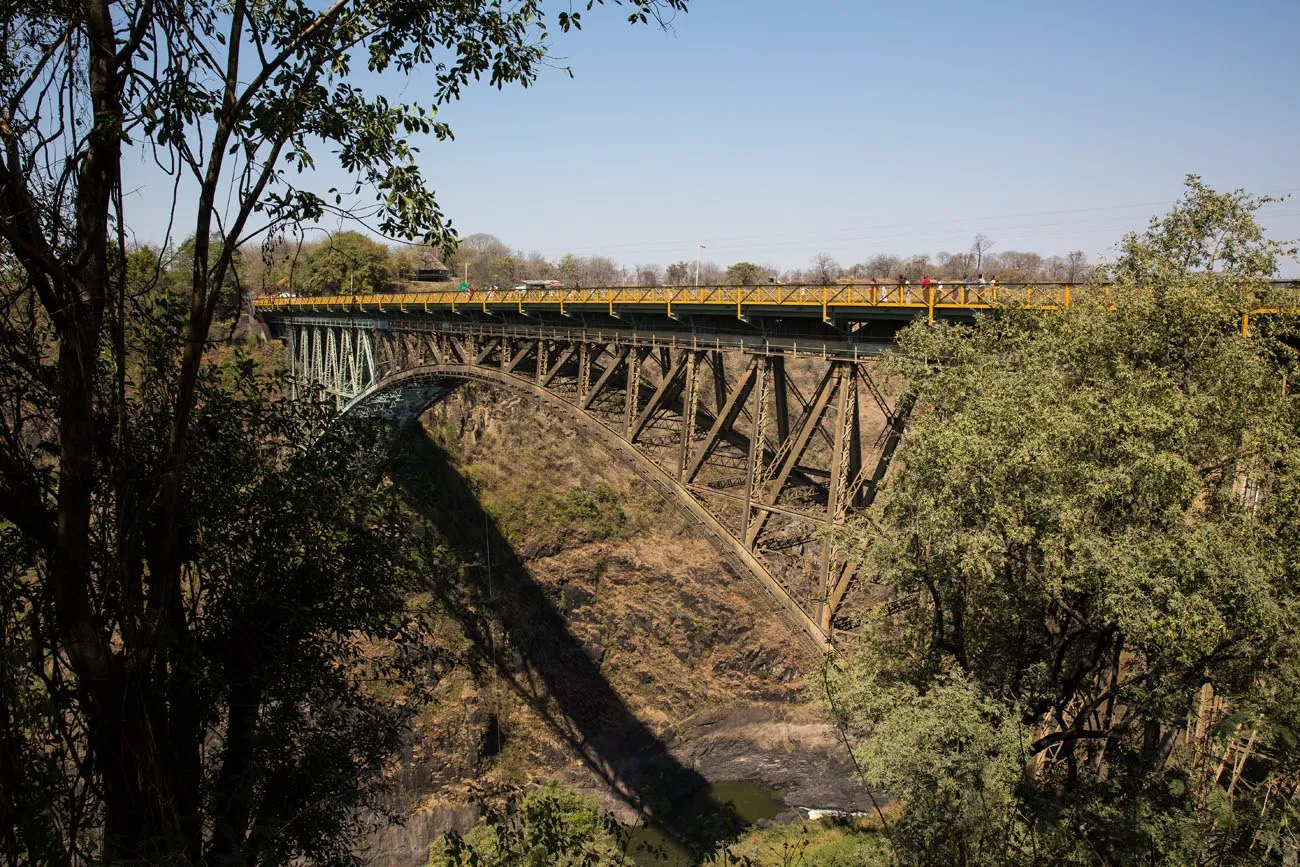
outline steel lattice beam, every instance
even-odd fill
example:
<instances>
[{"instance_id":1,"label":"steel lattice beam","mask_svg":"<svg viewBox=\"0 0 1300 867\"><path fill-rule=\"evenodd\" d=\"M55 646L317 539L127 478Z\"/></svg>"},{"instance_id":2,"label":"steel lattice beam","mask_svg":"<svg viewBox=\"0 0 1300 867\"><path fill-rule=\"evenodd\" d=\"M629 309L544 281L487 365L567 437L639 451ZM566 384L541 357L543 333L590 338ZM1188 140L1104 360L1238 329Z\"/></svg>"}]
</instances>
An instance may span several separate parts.
<instances>
[{"instance_id":1,"label":"steel lattice beam","mask_svg":"<svg viewBox=\"0 0 1300 867\"><path fill-rule=\"evenodd\" d=\"M912 404L909 395L892 401L870 374L867 360L835 355L819 360L803 356L798 371L807 386L814 375L817 383L806 400L785 354L700 347L643 344L634 330L575 338L540 330L534 338L504 334L470 335L454 328L405 327L401 320L302 322L279 320L277 334L286 341L291 384L296 393L320 387L348 411L409 420L466 381L486 382L526 391L570 412L584 428L623 455L697 516L723 548L746 566L817 642L827 641L856 576L851 558L835 548L820 528L842 524L873 502L901 437ZM872 442L863 433L863 403L880 427Z\"/></svg>"}]
</instances>

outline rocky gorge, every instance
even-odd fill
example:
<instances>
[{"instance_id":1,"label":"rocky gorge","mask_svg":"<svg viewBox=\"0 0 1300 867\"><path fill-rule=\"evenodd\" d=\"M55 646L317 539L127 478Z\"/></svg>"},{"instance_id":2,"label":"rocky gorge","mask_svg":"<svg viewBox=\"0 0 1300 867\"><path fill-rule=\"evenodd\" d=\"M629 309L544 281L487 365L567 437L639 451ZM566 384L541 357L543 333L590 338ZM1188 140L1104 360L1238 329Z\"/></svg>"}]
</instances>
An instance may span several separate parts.
<instances>
[{"instance_id":1,"label":"rocky gorge","mask_svg":"<svg viewBox=\"0 0 1300 867\"><path fill-rule=\"evenodd\" d=\"M448 829L465 830L479 821L482 805L541 782L558 779L597 799L620 823L637 824L648 812L659 816L716 784L740 782L762 785L792 808L858 812L872 809L871 796L858 783L849 754L815 693L821 660L756 583L739 574L682 513L578 432L518 396L484 389L463 389L435 407L403 442L398 484L436 533L442 577L431 585L432 627L428 639L443 660L431 698L420 710L394 787L394 806L407 820L376 835L365 848L366 862L377 867L411 867L425 863L429 843Z\"/></svg>"}]
</instances>

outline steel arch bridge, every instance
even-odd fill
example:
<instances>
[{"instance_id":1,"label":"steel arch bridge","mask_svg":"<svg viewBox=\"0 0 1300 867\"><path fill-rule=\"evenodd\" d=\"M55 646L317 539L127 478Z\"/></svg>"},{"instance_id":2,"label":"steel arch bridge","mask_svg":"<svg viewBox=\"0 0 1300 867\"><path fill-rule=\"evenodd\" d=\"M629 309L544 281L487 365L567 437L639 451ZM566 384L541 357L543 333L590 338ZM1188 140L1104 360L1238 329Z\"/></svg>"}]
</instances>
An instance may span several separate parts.
<instances>
[{"instance_id":1,"label":"steel arch bridge","mask_svg":"<svg viewBox=\"0 0 1300 867\"><path fill-rule=\"evenodd\" d=\"M262 299L254 311L287 346L296 387L326 389L346 412L408 422L465 383L482 383L528 394L570 419L693 515L723 551L757 579L816 645L825 649L844 625L841 615L855 598L874 596L869 578L856 574L854 556L832 532L873 503L911 410L911 398L877 376L875 357L900 327L917 318L963 318L1005 303L1047 308L1071 304L1071 286L805 286L584 289L490 292L411 292L397 295Z\"/></svg>"}]
</instances>

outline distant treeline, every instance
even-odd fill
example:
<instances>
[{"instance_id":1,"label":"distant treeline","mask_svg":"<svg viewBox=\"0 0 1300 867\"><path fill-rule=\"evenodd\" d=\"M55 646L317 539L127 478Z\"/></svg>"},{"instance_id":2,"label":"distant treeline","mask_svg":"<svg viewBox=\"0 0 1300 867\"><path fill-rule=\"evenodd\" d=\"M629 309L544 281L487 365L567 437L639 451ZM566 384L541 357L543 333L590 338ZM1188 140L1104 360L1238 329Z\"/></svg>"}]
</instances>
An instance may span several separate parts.
<instances>
[{"instance_id":1,"label":"distant treeline","mask_svg":"<svg viewBox=\"0 0 1300 867\"><path fill-rule=\"evenodd\" d=\"M849 280L888 282L955 279L984 277L1002 282L1083 282L1093 271L1086 255L1079 250L1059 257L1015 250L995 251L992 240L978 235L969 251L904 256L879 254L847 266L825 253L813 257L807 268L788 268L742 261L726 266L708 261L695 261L624 266L607 257L567 255L553 261L540 253L515 250L491 234L473 234L462 239L455 254L445 260L431 247L401 246L390 248L359 232L344 231L315 241L283 241L267 246L250 246L240 251L239 280L253 295L309 295L383 292L414 280L422 272L440 272L477 288L507 288L528 280L556 280L571 286L740 285L775 283L826 284Z\"/></svg>"}]
</instances>

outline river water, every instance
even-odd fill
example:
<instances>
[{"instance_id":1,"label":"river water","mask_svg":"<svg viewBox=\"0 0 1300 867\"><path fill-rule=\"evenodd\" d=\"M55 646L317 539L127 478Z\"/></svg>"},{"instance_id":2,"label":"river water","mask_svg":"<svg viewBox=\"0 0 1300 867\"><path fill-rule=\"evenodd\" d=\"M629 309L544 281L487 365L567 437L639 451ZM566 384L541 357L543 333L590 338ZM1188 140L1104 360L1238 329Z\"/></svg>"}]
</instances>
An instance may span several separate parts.
<instances>
[{"instance_id":1,"label":"river water","mask_svg":"<svg viewBox=\"0 0 1300 867\"><path fill-rule=\"evenodd\" d=\"M718 782L710 785L673 805L661 819L627 830L628 854L635 863L649 867L689 867L697 861L681 838L686 837L709 848L713 842L731 839L742 829L761 819L771 819L788 810L780 792L761 783L749 782Z\"/></svg>"}]
</instances>

